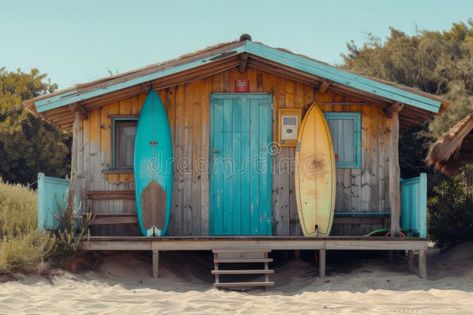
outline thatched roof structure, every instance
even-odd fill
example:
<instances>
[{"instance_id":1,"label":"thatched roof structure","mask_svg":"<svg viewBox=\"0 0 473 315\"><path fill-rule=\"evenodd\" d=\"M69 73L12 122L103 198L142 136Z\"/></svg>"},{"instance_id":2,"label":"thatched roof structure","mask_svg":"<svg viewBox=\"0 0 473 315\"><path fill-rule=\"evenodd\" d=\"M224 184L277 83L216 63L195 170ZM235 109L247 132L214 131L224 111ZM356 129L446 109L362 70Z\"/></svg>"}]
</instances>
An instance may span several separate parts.
<instances>
[{"instance_id":1,"label":"thatched roof structure","mask_svg":"<svg viewBox=\"0 0 473 315\"><path fill-rule=\"evenodd\" d=\"M473 114L472 112L445 133L431 146L426 159L428 164L434 166L435 168L448 175L452 175L458 172L463 165L468 162L473 162Z\"/></svg>"}]
</instances>

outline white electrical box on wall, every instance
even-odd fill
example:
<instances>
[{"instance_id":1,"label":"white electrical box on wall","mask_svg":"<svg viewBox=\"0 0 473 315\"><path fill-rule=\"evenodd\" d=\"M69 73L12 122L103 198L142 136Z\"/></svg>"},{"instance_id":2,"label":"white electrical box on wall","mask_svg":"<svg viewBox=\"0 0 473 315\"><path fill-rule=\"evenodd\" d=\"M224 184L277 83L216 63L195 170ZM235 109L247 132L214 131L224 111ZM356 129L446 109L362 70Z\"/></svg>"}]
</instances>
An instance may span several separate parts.
<instances>
[{"instance_id":1,"label":"white electrical box on wall","mask_svg":"<svg viewBox=\"0 0 473 315\"><path fill-rule=\"evenodd\" d=\"M281 140L293 140L297 139L297 135L298 125L299 123L298 118L296 115L292 116L289 115L285 116L285 114L282 118L282 127Z\"/></svg>"},{"instance_id":2,"label":"white electrical box on wall","mask_svg":"<svg viewBox=\"0 0 473 315\"><path fill-rule=\"evenodd\" d=\"M298 130L300 124L301 118L301 109L283 108L285 109L279 109L279 115L278 138L278 142L280 146L285 146L287 147L296 146Z\"/></svg>"}]
</instances>

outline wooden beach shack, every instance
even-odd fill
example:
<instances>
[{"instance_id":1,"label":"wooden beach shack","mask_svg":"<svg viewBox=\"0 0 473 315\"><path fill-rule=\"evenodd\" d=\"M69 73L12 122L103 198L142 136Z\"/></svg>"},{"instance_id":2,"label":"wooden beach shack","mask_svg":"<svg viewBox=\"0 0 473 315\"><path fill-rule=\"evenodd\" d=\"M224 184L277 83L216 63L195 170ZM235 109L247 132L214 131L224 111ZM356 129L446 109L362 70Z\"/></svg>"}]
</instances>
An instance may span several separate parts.
<instances>
[{"instance_id":1,"label":"wooden beach shack","mask_svg":"<svg viewBox=\"0 0 473 315\"><path fill-rule=\"evenodd\" d=\"M314 250L320 254L320 275L325 275L325 250L408 250L411 264L414 251L419 252L420 276L426 277L425 254L427 243L425 238L426 176L404 180L400 179L398 147L400 131L425 122L438 112L445 102L437 97L417 90L353 73L284 49L276 49L254 41L246 34L237 41L220 44L162 63L84 84L26 101L25 105L48 121L73 134L70 189L80 214L92 213L91 240L82 247L86 250L153 250L155 276L160 250L267 250ZM335 216L331 236L327 238L309 238L302 236L294 193L294 157L297 145L281 136L285 114L303 117L309 106L315 102L323 112L330 127L336 158L336 197ZM167 237L140 237L137 222L134 192L133 151L136 120L149 89L156 90L165 106L171 127L174 158L174 175L171 218ZM221 155L242 161L245 154L268 162L269 167L255 175L250 166L238 176L223 176L215 170L212 161ZM365 237L367 233L383 227L390 229L390 237ZM256 143L246 145L245 135L251 135ZM407 237L400 237L401 225L408 233ZM249 214L249 204L258 204L257 208ZM222 150L218 149L215 141L221 141ZM223 196L224 200L216 200L216 195Z\"/></svg>"}]
</instances>

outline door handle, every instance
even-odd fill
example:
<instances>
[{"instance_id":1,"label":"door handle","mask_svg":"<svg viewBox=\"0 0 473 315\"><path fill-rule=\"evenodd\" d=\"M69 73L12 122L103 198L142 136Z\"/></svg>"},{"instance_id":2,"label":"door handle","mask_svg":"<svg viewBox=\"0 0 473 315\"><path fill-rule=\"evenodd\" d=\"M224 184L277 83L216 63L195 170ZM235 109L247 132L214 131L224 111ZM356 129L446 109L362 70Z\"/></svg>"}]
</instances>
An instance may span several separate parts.
<instances>
[{"instance_id":1,"label":"door handle","mask_svg":"<svg viewBox=\"0 0 473 315\"><path fill-rule=\"evenodd\" d=\"M215 159L215 155L221 152L222 151L219 151L214 148L212 154L213 152L213 159Z\"/></svg>"}]
</instances>

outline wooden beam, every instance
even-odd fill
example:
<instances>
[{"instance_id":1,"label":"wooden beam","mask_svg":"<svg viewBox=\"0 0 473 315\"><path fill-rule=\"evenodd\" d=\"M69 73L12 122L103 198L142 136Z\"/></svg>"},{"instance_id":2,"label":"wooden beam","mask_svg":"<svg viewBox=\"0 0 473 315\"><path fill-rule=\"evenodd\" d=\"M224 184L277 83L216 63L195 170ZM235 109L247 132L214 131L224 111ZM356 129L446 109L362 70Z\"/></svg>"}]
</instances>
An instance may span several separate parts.
<instances>
[{"instance_id":1,"label":"wooden beam","mask_svg":"<svg viewBox=\"0 0 473 315\"><path fill-rule=\"evenodd\" d=\"M424 249L419 251L419 277L423 279L426 279L427 277L427 269L426 254L426 250Z\"/></svg>"},{"instance_id":2,"label":"wooden beam","mask_svg":"<svg viewBox=\"0 0 473 315\"><path fill-rule=\"evenodd\" d=\"M320 278L324 278L326 273L326 250L324 249L320 249L319 252L319 276Z\"/></svg>"},{"instance_id":3,"label":"wooden beam","mask_svg":"<svg viewBox=\"0 0 473 315\"><path fill-rule=\"evenodd\" d=\"M407 250L408 260L408 271L412 272L414 269L414 251L410 250L408 252Z\"/></svg>"},{"instance_id":4,"label":"wooden beam","mask_svg":"<svg viewBox=\"0 0 473 315\"><path fill-rule=\"evenodd\" d=\"M264 239L256 238L252 239L195 237L190 238L180 237L160 239L134 236L109 237L99 236L92 236L89 240L80 247L84 250L142 250L151 249L163 251L186 250L209 250L229 248L230 249L255 249L288 250L300 249L303 250L317 250L321 249L332 250L416 250L427 249L428 245L426 239L394 239L383 237L378 238L373 237L333 239L292 237L281 239L274 237L270 239Z\"/></svg>"},{"instance_id":5,"label":"wooden beam","mask_svg":"<svg viewBox=\"0 0 473 315\"><path fill-rule=\"evenodd\" d=\"M141 89L143 93L147 93L153 88L152 85L151 81L148 81L141 84Z\"/></svg>"},{"instance_id":6,"label":"wooden beam","mask_svg":"<svg viewBox=\"0 0 473 315\"><path fill-rule=\"evenodd\" d=\"M400 233L400 177L399 154L399 113L393 110L390 122L390 135L389 166L389 192L391 211L391 224L390 231L391 237L398 237Z\"/></svg>"},{"instance_id":7,"label":"wooden beam","mask_svg":"<svg viewBox=\"0 0 473 315\"><path fill-rule=\"evenodd\" d=\"M153 250L152 259L153 272L153 276L154 278L158 278L159 276L159 251L157 250Z\"/></svg>"},{"instance_id":8,"label":"wooden beam","mask_svg":"<svg viewBox=\"0 0 473 315\"><path fill-rule=\"evenodd\" d=\"M248 54L247 53L243 53L240 55L239 72L241 72L242 73L246 71L248 58Z\"/></svg>"},{"instance_id":9,"label":"wooden beam","mask_svg":"<svg viewBox=\"0 0 473 315\"><path fill-rule=\"evenodd\" d=\"M392 118L393 114L394 113L398 113L404 108L404 104L403 104L399 102L397 102L385 107L383 110L387 118Z\"/></svg>"},{"instance_id":10,"label":"wooden beam","mask_svg":"<svg viewBox=\"0 0 473 315\"><path fill-rule=\"evenodd\" d=\"M70 105L69 106L70 110L74 113L78 112L80 115L80 119L82 119L83 120L88 118L88 112L83 106L78 103L74 103Z\"/></svg>"},{"instance_id":11,"label":"wooden beam","mask_svg":"<svg viewBox=\"0 0 473 315\"><path fill-rule=\"evenodd\" d=\"M318 92L323 95L324 94L327 92L330 85L330 81L326 80L324 80L319 87Z\"/></svg>"}]
</instances>

